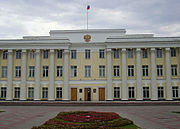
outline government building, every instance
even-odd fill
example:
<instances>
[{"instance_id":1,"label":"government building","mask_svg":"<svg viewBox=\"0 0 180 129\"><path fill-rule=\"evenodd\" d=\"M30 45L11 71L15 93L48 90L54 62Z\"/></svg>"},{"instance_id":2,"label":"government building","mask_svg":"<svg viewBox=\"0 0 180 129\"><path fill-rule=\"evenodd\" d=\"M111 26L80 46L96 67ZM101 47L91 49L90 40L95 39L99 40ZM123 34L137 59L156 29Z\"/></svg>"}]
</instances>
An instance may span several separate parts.
<instances>
[{"instance_id":1,"label":"government building","mask_svg":"<svg viewBox=\"0 0 180 129\"><path fill-rule=\"evenodd\" d=\"M127 34L125 29L90 29L88 30L51 30L49 36L25 36L21 39L14 39L0 40L0 100L8 100L12 101L17 100L28 100L41 101L45 100L80 101L106 101L143 100L179 100L180 98L180 37L156 37L152 34Z\"/></svg>"}]
</instances>

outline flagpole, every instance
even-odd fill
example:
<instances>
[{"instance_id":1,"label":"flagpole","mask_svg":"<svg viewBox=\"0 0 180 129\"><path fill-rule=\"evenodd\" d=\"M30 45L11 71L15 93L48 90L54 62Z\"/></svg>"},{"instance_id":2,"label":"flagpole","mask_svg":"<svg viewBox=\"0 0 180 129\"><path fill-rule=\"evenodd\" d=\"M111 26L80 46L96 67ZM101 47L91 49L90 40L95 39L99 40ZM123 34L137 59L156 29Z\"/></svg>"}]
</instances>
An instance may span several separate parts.
<instances>
[{"instance_id":1,"label":"flagpole","mask_svg":"<svg viewBox=\"0 0 180 129\"><path fill-rule=\"evenodd\" d=\"M88 29L88 8L87 10L87 31Z\"/></svg>"}]
</instances>

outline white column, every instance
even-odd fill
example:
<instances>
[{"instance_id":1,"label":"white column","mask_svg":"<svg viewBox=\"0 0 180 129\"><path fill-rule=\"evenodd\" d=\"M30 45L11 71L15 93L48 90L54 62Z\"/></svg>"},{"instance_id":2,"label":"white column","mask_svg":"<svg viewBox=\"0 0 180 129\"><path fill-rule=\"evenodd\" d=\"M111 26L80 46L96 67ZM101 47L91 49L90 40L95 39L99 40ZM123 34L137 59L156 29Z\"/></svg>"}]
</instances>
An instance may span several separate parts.
<instances>
[{"instance_id":1,"label":"white column","mask_svg":"<svg viewBox=\"0 0 180 129\"><path fill-rule=\"evenodd\" d=\"M122 100L128 100L127 95L127 75L126 60L126 49L122 49Z\"/></svg>"},{"instance_id":2,"label":"white column","mask_svg":"<svg viewBox=\"0 0 180 129\"><path fill-rule=\"evenodd\" d=\"M5 100L12 100L12 90L13 92L12 85L12 62L13 58L12 57L13 51L12 50L8 50L8 80L7 84L8 82L7 93L7 99Z\"/></svg>"},{"instance_id":3,"label":"white column","mask_svg":"<svg viewBox=\"0 0 180 129\"><path fill-rule=\"evenodd\" d=\"M112 97L112 60L111 55L112 57L111 53L112 53L111 49L107 49L107 101L112 101L113 100Z\"/></svg>"},{"instance_id":4,"label":"white column","mask_svg":"<svg viewBox=\"0 0 180 129\"><path fill-rule=\"evenodd\" d=\"M62 100L68 101L69 99L69 56L68 58L69 54L69 50L64 50L64 99Z\"/></svg>"},{"instance_id":5,"label":"white column","mask_svg":"<svg viewBox=\"0 0 180 129\"><path fill-rule=\"evenodd\" d=\"M157 96L157 89L156 82L157 74L156 69L155 54L155 48L151 48L151 82L152 92L152 96L151 100L157 100L158 99Z\"/></svg>"},{"instance_id":6,"label":"white column","mask_svg":"<svg viewBox=\"0 0 180 129\"><path fill-rule=\"evenodd\" d=\"M142 79L141 64L141 50L142 49L138 48L136 50L136 80L137 94L137 100L143 100L142 91Z\"/></svg>"},{"instance_id":7,"label":"white column","mask_svg":"<svg viewBox=\"0 0 180 129\"><path fill-rule=\"evenodd\" d=\"M49 83L50 83L49 88L49 99L47 100L55 100L54 96L55 98L54 93L54 50L51 49L50 52L50 72L49 70L50 74L50 78Z\"/></svg>"},{"instance_id":8,"label":"white column","mask_svg":"<svg viewBox=\"0 0 180 129\"><path fill-rule=\"evenodd\" d=\"M171 71L170 56L170 48L166 48L165 50L166 62L166 87L167 93L166 91L167 95L166 98L167 96L167 100L172 100L172 84L171 75Z\"/></svg>"},{"instance_id":9,"label":"white column","mask_svg":"<svg viewBox=\"0 0 180 129\"><path fill-rule=\"evenodd\" d=\"M20 96L20 100L26 100L26 51L24 48L22 51L22 65L21 74L22 72L21 77L21 81Z\"/></svg>"},{"instance_id":10,"label":"white column","mask_svg":"<svg viewBox=\"0 0 180 129\"><path fill-rule=\"evenodd\" d=\"M35 53L36 53L36 60L35 75L35 91L34 94L35 92L34 96L34 100L40 100L40 51L38 48Z\"/></svg>"}]
</instances>

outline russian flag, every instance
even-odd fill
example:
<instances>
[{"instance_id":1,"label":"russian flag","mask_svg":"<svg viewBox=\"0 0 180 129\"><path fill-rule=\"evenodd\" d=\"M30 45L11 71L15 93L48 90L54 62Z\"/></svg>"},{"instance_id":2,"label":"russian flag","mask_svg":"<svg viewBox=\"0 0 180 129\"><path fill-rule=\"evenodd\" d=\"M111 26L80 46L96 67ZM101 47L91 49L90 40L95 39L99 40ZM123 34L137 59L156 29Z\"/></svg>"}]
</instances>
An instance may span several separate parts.
<instances>
[{"instance_id":1,"label":"russian flag","mask_svg":"<svg viewBox=\"0 0 180 129\"><path fill-rule=\"evenodd\" d=\"M90 5L88 5L87 8L88 11L90 9Z\"/></svg>"}]
</instances>

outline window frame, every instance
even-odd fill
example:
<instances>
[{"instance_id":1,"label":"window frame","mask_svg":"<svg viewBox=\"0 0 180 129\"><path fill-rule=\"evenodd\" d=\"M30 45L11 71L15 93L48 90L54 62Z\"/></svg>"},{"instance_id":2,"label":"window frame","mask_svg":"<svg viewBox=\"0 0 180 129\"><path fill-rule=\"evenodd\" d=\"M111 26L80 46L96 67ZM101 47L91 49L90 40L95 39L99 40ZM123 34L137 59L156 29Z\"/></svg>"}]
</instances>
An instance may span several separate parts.
<instances>
[{"instance_id":1,"label":"window frame","mask_svg":"<svg viewBox=\"0 0 180 129\"><path fill-rule=\"evenodd\" d=\"M43 66L43 77L48 77L48 76L49 72L48 74L49 70L49 66Z\"/></svg>"},{"instance_id":2,"label":"window frame","mask_svg":"<svg viewBox=\"0 0 180 129\"><path fill-rule=\"evenodd\" d=\"M91 66L89 65L85 65L85 77L91 77Z\"/></svg>"},{"instance_id":3,"label":"window frame","mask_svg":"<svg viewBox=\"0 0 180 129\"><path fill-rule=\"evenodd\" d=\"M128 87L128 95L129 99L135 99L135 88L133 87Z\"/></svg>"},{"instance_id":4,"label":"window frame","mask_svg":"<svg viewBox=\"0 0 180 129\"><path fill-rule=\"evenodd\" d=\"M8 75L7 71L8 73L8 66L2 66L1 69L1 77L3 78L7 78L7 73Z\"/></svg>"},{"instance_id":5,"label":"window frame","mask_svg":"<svg viewBox=\"0 0 180 129\"><path fill-rule=\"evenodd\" d=\"M130 77L134 77L135 76L134 65L128 65L128 76Z\"/></svg>"},{"instance_id":6,"label":"window frame","mask_svg":"<svg viewBox=\"0 0 180 129\"><path fill-rule=\"evenodd\" d=\"M56 87L56 99L62 99L62 87Z\"/></svg>"},{"instance_id":7,"label":"window frame","mask_svg":"<svg viewBox=\"0 0 180 129\"><path fill-rule=\"evenodd\" d=\"M77 51L75 50L71 50L71 59L76 59L77 57Z\"/></svg>"},{"instance_id":8,"label":"window frame","mask_svg":"<svg viewBox=\"0 0 180 129\"><path fill-rule=\"evenodd\" d=\"M3 60L8 59L8 50L4 50L2 54L2 58Z\"/></svg>"},{"instance_id":9,"label":"window frame","mask_svg":"<svg viewBox=\"0 0 180 129\"><path fill-rule=\"evenodd\" d=\"M156 57L158 58L162 58L162 53L163 55L162 49L158 48L156 48Z\"/></svg>"},{"instance_id":10,"label":"window frame","mask_svg":"<svg viewBox=\"0 0 180 129\"><path fill-rule=\"evenodd\" d=\"M34 99L34 87L28 87L28 99Z\"/></svg>"},{"instance_id":11,"label":"window frame","mask_svg":"<svg viewBox=\"0 0 180 129\"><path fill-rule=\"evenodd\" d=\"M31 78L35 76L35 66L29 66L29 77L31 77Z\"/></svg>"},{"instance_id":12,"label":"window frame","mask_svg":"<svg viewBox=\"0 0 180 129\"><path fill-rule=\"evenodd\" d=\"M105 65L99 65L99 77L105 77Z\"/></svg>"},{"instance_id":13,"label":"window frame","mask_svg":"<svg viewBox=\"0 0 180 129\"><path fill-rule=\"evenodd\" d=\"M118 49L113 49L113 55L114 59L116 59L120 58L120 50Z\"/></svg>"},{"instance_id":14,"label":"window frame","mask_svg":"<svg viewBox=\"0 0 180 129\"><path fill-rule=\"evenodd\" d=\"M20 50L16 50L16 59L21 59L21 55L22 51Z\"/></svg>"},{"instance_id":15,"label":"window frame","mask_svg":"<svg viewBox=\"0 0 180 129\"><path fill-rule=\"evenodd\" d=\"M71 67L71 77L77 77L77 66L73 65Z\"/></svg>"},{"instance_id":16,"label":"window frame","mask_svg":"<svg viewBox=\"0 0 180 129\"><path fill-rule=\"evenodd\" d=\"M100 59L104 59L105 57L105 50L103 49L99 49L99 57Z\"/></svg>"},{"instance_id":17,"label":"window frame","mask_svg":"<svg viewBox=\"0 0 180 129\"><path fill-rule=\"evenodd\" d=\"M61 50L57 50L57 59L62 59L63 55L63 50L59 49Z\"/></svg>"},{"instance_id":18,"label":"window frame","mask_svg":"<svg viewBox=\"0 0 180 129\"><path fill-rule=\"evenodd\" d=\"M43 50L43 59L48 59L49 57L49 50Z\"/></svg>"},{"instance_id":19,"label":"window frame","mask_svg":"<svg viewBox=\"0 0 180 129\"><path fill-rule=\"evenodd\" d=\"M0 98L6 98L7 96L7 87L1 87L1 94Z\"/></svg>"},{"instance_id":20,"label":"window frame","mask_svg":"<svg viewBox=\"0 0 180 129\"><path fill-rule=\"evenodd\" d=\"M120 66L116 65L114 65L113 67L113 71L114 75L113 73L114 77L120 77Z\"/></svg>"},{"instance_id":21,"label":"window frame","mask_svg":"<svg viewBox=\"0 0 180 129\"><path fill-rule=\"evenodd\" d=\"M143 87L143 98L145 99L149 99L150 97L150 88L148 87Z\"/></svg>"},{"instance_id":22,"label":"window frame","mask_svg":"<svg viewBox=\"0 0 180 129\"><path fill-rule=\"evenodd\" d=\"M20 99L20 87L14 87L14 99Z\"/></svg>"},{"instance_id":23,"label":"window frame","mask_svg":"<svg viewBox=\"0 0 180 129\"><path fill-rule=\"evenodd\" d=\"M128 58L133 58L134 57L133 54L134 50L132 49L127 49L128 53Z\"/></svg>"},{"instance_id":24,"label":"window frame","mask_svg":"<svg viewBox=\"0 0 180 129\"><path fill-rule=\"evenodd\" d=\"M174 76L178 76L178 65L176 64L172 64L171 67L171 75Z\"/></svg>"},{"instance_id":25,"label":"window frame","mask_svg":"<svg viewBox=\"0 0 180 129\"><path fill-rule=\"evenodd\" d=\"M177 55L177 53L176 48L170 48L171 56L172 57L176 57Z\"/></svg>"},{"instance_id":26,"label":"window frame","mask_svg":"<svg viewBox=\"0 0 180 129\"><path fill-rule=\"evenodd\" d=\"M56 66L57 71L56 72L56 77L62 77L63 75L63 66Z\"/></svg>"},{"instance_id":27,"label":"window frame","mask_svg":"<svg viewBox=\"0 0 180 129\"><path fill-rule=\"evenodd\" d=\"M142 49L142 58L148 58L148 49Z\"/></svg>"},{"instance_id":28,"label":"window frame","mask_svg":"<svg viewBox=\"0 0 180 129\"><path fill-rule=\"evenodd\" d=\"M164 99L164 87L160 86L156 88L158 88L158 99Z\"/></svg>"},{"instance_id":29,"label":"window frame","mask_svg":"<svg viewBox=\"0 0 180 129\"><path fill-rule=\"evenodd\" d=\"M114 99L119 99L120 97L120 87L114 87Z\"/></svg>"},{"instance_id":30,"label":"window frame","mask_svg":"<svg viewBox=\"0 0 180 129\"><path fill-rule=\"evenodd\" d=\"M177 86L172 86L172 92L173 98L178 98L179 96L179 87Z\"/></svg>"},{"instance_id":31,"label":"window frame","mask_svg":"<svg viewBox=\"0 0 180 129\"><path fill-rule=\"evenodd\" d=\"M42 99L48 99L48 87L42 87Z\"/></svg>"},{"instance_id":32,"label":"window frame","mask_svg":"<svg viewBox=\"0 0 180 129\"><path fill-rule=\"evenodd\" d=\"M156 66L157 68L157 75L158 77L162 77L163 75L163 65L158 65Z\"/></svg>"},{"instance_id":33,"label":"window frame","mask_svg":"<svg viewBox=\"0 0 180 129\"><path fill-rule=\"evenodd\" d=\"M149 76L149 72L148 65L142 65L142 76L147 77Z\"/></svg>"},{"instance_id":34,"label":"window frame","mask_svg":"<svg viewBox=\"0 0 180 129\"><path fill-rule=\"evenodd\" d=\"M91 57L91 50L89 49L85 49L85 59L90 59Z\"/></svg>"},{"instance_id":35,"label":"window frame","mask_svg":"<svg viewBox=\"0 0 180 129\"><path fill-rule=\"evenodd\" d=\"M21 66L15 66L15 76L16 78L20 78L21 76Z\"/></svg>"}]
</instances>

